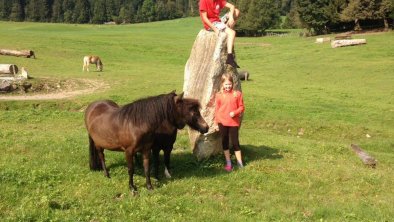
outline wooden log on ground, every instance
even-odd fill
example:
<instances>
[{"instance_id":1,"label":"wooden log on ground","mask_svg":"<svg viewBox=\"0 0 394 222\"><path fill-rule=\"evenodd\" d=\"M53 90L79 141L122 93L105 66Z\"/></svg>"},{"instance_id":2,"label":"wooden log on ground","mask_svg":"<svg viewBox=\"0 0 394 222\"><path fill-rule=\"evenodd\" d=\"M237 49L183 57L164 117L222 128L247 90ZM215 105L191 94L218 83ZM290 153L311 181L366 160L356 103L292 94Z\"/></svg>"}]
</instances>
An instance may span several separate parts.
<instances>
[{"instance_id":1,"label":"wooden log on ground","mask_svg":"<svg viewBox=\"0 0 394 222\"><path fill-rule=\"evenodd\" d=\"M18 67L14 64L0 64L0 74L12 74L14 75L18 73Z\"/></svg>"},{"instance_id":2,"label":"wooden log on ground","mask_svg":"<svg viewBox=\"0 0 394 222\"><path fill-rule=\"evenodd\" d=\"M316 42L314 43L319 43L330 42L331 40L331 38L329 37L324 37L322 38L316 38Z\"/></svg>"},{"instance_id":3,"label":"wooden log on ground","mask_svg":"<svg viewBox=\"0 0 394 222\"><path fill-rule=\"evenodd\" d=\"M219 36L213 32L201 30L196 38L189 58L185 66L184 81L183 89L186 97L198 99L201 104L201 115L209 126L209 130L205 135L193 130L188 130L189 134L190 144L194 155L200 160L222 152L221 138L218 131L216 131L217 126L214 122L214 112L215 108L214 99L216 92L220 90L221 80L222 74L227 73L233 74L234 82L234 88L241 91L241 83L236 69L226 64L227 50L227 35L222 31Z\"/></svg>"},{"instance_id":4,"label":"wooden log on ground","mask_svg":"<svg viewBox=\"0 0 394 222\"><path fill-rule=\"evenodd\" d=\"M358 145L352 144L351 143L351 147L353 151L357 154L364 164L373 168L375 168L377 163L377 160L369 155L369 154L362 150Z\"/></svg>"},{"instance_id":5,"label":"wooden log on ground","mask_svg":"<svg viewBox=\"0 0 394 222\"><path fill-rule=\"evenodd\" d=\"M35 57L34 51L30 50L16 50L4 49L0 49L0 54L3 55L8 55L20 57L32 58L36 58Z\"/></svg>"},{"instance_id":6,"label":"wooden log on ground","mask_svg":"<svg viewBox=\"0 0 394 222\"><path fill-rule=\"evenodd\" d=\"M351 39L347 40L335 40L331 42L331 47L334 48L340 47L349 46L359 45L366 44L366 39Z\"/></svg>"}]
</instances>

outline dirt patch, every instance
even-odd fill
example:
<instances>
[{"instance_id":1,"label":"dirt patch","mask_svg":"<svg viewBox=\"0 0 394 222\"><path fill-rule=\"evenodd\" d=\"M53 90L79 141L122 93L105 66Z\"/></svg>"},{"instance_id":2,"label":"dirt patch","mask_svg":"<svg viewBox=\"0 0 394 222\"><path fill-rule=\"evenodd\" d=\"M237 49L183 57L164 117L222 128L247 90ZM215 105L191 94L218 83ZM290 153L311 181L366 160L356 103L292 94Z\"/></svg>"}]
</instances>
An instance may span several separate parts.
<instances>
[{"instance_id":1,"label":"dirt patch","mask_svg":"<svg viewBox=\"0 0 394 222\"><path fill-rule=\"evenodd\" d=\"M17 84L23 86L11 92L6 94L4 93L0 94L0 100L44 100L61 99L68 98L79 95L84 94L88 94L100 89L100 90L109 88L109 85L104 82L100 80L82 79L66 79L68 80L54 79L45 78L41 79L32 79L26 80ZM25 86L29 85L29 87Z\"/></svg>"}]
</instances>

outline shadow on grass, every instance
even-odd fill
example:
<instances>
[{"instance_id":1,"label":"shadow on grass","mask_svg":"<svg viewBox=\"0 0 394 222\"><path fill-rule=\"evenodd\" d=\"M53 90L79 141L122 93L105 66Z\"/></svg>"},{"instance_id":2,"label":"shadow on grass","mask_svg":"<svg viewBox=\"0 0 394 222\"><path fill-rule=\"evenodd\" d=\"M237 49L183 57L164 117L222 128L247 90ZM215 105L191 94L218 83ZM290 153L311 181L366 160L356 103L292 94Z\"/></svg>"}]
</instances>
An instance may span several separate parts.
<instances>
[{"instance_id":1,"label":"shadow on grass","mask_svg":"<svg viewBox=\"0 0 394 222\"><path fill-rule=\"evenodd\" d=\"M170 171L173 178L167 179L164 175L164 169L163 156L161 152L160 158L159 177L161 185L169 183L173 180L196 177L203 178L215 177L229 173L224 170L224 158L223 154L216 155L200 161L189 151L184 151L178 152L174 151L171 156L171 167ZM266 146L241 145L241 149L244 161L245 167L250 163L256 161L260 161L266 159L279 159L283 158L278 149ZM136 160L135 171L135 175L144 176L142 161L139 156ZM109 170L121 167L126 169L126 161L119 159L117 162L107 165ZM236 161L233 151L232 153L232 159L233 165L236 165ZM151 177L153 178L153 173L151 173ZM152 164L151 169L152 171Z\"/></svg>"},{"instance_id":2,"label":"shadow on grass","mask_svg":"<svg viewBox=\"0 0 394 222\"><path fill-rule=\"evenodd\" d=\"M229 173L223 169L225 163L223 154L221 154L199 161L196 158L191 152L182 152L178 153L173 153L171 157L171 171L173 179L177 179L193 177L215 177L219 175L225 174ZM246 167L251 162L258 161L266 159L279 159L284 157L279 154L279 149L274 148L266 146L241 145L241 149L245 166ZM236 160L233 152L231 150L232 156L232 162L235 167L236 165ZM163 171L162 164L159 173L162 174Z\"/></svg>"}]
</instances>

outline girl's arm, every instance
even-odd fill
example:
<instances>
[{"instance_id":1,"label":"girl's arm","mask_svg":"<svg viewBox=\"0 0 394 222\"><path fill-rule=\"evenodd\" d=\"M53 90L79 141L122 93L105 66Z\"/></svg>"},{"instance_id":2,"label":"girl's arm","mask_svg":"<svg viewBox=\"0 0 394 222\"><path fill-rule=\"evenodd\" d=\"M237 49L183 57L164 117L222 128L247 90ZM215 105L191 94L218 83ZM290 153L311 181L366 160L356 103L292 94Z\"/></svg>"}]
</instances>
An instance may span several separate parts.
<instances>
[{"instance_id":1,"label":"girl's arm","mask_svg":"<svg viewBox=\"0 0 394 222\"><path fill-rule=\"evenodd\" d=\"M243 97L241 92L238 92L239 94L237 101L238 104L237 105L238 108L234 111L235 115L238 115L242 113L243 111L244 113L245 108L244 106Z\"/></svg>"},{"instance_id":2,"label":"girl's arm","mask_svg":"<svg viewBox=\"0 0 394 222\"><path fill-rule=\"evenodd\" d=\"M218 111L220 106L220 101L218 93L216 93L215 96L215 110L214 114L215 118L214 119L215 123L218 123L217 120Z\"/></svg>"}]
</instances>

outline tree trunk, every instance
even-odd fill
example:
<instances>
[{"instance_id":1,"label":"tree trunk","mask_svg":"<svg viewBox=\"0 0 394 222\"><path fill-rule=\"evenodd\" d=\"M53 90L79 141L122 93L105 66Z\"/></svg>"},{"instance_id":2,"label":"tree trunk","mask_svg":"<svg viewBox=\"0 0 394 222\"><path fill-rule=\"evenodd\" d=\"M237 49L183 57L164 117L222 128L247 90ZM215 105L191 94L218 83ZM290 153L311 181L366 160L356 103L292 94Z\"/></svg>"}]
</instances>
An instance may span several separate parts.
<instances>
[{"instance_id":1,"label":"tree trunk","mask_svg":"<svg viewBox=\"0 0 394 222\"><path fill-rule=\"evenodd\" d=\"M340 47L349 46L357 45L366 44L366 39L346 39L342 40L335 40L331 42L331 47L334 48Z\"/></svg>"},{"instance_id":2,"label":"tree trunk","mask_svg":"<svg viewBox=\"0 0 394 222\"><path fill-rule=\"evenodd\" d=\"M16 65L12 64L0 64L0 74L12 74L14 75L18 73L18 67Z\"/></svg>"},{"instance_id":3,"label":"tree trunk","mask_svg":"<svg viewBox=\"0 0 394 222\"><path fill-rule=\"evenodd\" d=\"M212 32L201 30L198 35L195 41L189 58L185 66L184 83L183 89L185 93L185 97L194 98L199 100L202 106L201 112L202 116L209 125L209 132L203 135L196 131L188 129L189 135L190 143L194 153L199 160L222 152L221 139L218 131L214 131L217 127L214 121L214 112L215 108L214 99L215 94L220 89L222 73L232 73L234 80L234 88L241 91L241 86L237 70L225 63L227 56L227 36L225 33L221 32L219 36Z\"/></svg>"},{"instance_id":4,"label":"tree trunk","mask_svg":"<svg viewBox=\"0 0 394 222\"><path fill-rule=\"evenodd\" d=\"M354 30L357 31L361 31L362 29L360 25L360 23L358 19L355 19L355 25Z\"/></svg>"},{"instance_id":5,"label":"tree trunk","mask_svg":"<svg viewBox=\"0 0 394 222\"><path fill-rule=\"evenodd\" d=\"M31 57L35 58L35 56L34 51L30 50L16 50L4 49L0 49L0 54L3 55L8 55L22 57L31 58Z\"/></svg>"},{"instance_id":6,"label":"tree trunk","mask_svg":"<svg viewBox=\"0 0 394 222\"><path fill-rule=\"evenodd\" d=\"M389 28L389 26L387 18L385 18L383 19L384 23L384 30L386 30L386 32Z\"/></svg>"}]
</instances>

